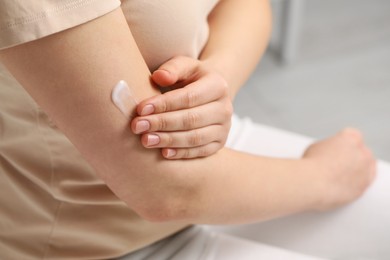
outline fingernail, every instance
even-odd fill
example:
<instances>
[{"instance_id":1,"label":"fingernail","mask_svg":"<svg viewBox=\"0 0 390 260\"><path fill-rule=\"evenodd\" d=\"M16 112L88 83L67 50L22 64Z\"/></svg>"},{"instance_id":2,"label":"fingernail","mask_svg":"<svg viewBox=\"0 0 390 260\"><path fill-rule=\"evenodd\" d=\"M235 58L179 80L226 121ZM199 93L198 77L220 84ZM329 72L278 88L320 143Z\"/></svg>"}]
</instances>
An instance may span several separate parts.
<instances>
[{"instance_id":1,"label":"fingernail","mask_svg":"<svg viewBox=\"0 0 390 260\"><path fill-rule=\"evenodd\" d=\"M176 155L176 150L172 149L167 149L167 152L166 157L169 158L170 158Z\"/></svg>"},{"instance_id":2,"label":"fingernail","mask_svg":"<svg viewBox=\"0 0 390 260\"><path fill-rule=\"evenodd\" d=\"M154 112L154 106L150 104L146 105L145 105L141 112L141 116L143 116L151 114Z\"/></svg>"},{"instance_id":3,"label":"fingernail","mask_svg":"<svg viewBox=\"0 0 390 260\"><path fill-rule=\"evenodd\" d=\"M147 145L150 146L157 145L160 141L160 139L158 135L155 135L151 134L147 136Z\"/></svg>"},{"instance_id":4,"label":"fingernail","mask_svg":"<svg viewBox=\"0 0 390 260\"><path fill-rule=\"evenodd\" d=\"M136 125L135 133L138 134L146 131L149 130L150 126L150 123L146 120L141 120L137 122Z\"/></svg>"}]
</instances>

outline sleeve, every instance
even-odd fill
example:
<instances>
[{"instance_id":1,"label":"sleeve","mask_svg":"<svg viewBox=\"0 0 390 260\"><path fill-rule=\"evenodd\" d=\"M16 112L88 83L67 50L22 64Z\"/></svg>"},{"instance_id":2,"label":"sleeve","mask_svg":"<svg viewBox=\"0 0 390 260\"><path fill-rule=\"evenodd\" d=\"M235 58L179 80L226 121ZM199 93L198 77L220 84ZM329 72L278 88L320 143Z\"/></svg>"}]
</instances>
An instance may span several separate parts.
<instances>
[{"instance_id":1,"label":"sleeve","mask_svg":"<svg viewBox=\"0 0 390 260\"><path fill-rule=\"evenodd\" d=\"M120 0L42 0L38 1L16 0L0 0L0 50L31 41L71 28L89 21L104 15L119 7L121 3Z\"/></svg>"}]
</instances>

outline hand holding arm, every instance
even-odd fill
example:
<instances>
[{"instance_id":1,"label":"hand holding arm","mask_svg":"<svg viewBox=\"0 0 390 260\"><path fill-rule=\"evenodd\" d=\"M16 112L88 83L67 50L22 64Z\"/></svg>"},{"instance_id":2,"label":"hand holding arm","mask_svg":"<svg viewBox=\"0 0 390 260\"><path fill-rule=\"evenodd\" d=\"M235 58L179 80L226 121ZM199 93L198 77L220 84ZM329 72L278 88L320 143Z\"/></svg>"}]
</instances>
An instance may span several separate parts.
<instances>
[{"instance_id":1,"label":"hand holding arm","mask_svg":"<svg viewBox=\"0 0 390 260\"><path fill-rule=\"evenodd\" d=\"M163 89L167 87L174 88L172 91L143 100L136 108L140 116L134 119L131 124L133 132L137 134L142 133L142 144L148 148L163 148L162 153L165 158L171 159L192 158L208 156L220 150L225 144L229 131L232 112L232 103L229 95L229 91L226 81L217 73L198 60L187 57L175 57L165 63L152 74L152 80ZM138 127L146 124L149 128L145 130Z\"/></svg>"}]
</instances>

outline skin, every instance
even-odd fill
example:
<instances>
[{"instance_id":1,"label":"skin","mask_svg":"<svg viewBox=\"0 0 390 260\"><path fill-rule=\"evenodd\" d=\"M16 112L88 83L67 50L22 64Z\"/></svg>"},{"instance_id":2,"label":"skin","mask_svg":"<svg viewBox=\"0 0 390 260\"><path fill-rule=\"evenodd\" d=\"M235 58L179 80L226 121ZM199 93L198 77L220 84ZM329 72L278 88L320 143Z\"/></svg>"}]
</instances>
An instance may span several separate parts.
<instances>
[{"instance_id":1,"label":"skin","mask_svg":"<svg viewBox=\"0 0 390 260\"><path fill-rule=\"evenodd\" d=\"M140 103L137 110L141 117L135 119L131 125L134 133L139 134L136 130L137 122L145 119L150 125L150 129L142 133L142 144L147 148L162 148L162 155L168 159L194 158L202 156L209 156L222 148L227 138L232 110L232 101L240 88L255 68L267 45L271 28L271 13L269 1L248 0L244 6L236 0L224 0L219 3L209 16L210 37L199 59L193 59L186 57L175 57L160 66L152 75L152 80L161 87L173 87L182 89L147 99ZM173 120L179 117L183 118L187 115L191 115L193 121L201 121L196 119L208 118L208 122L196 122L190 127L186 124L182 124L183 120ZM153 115L145 116L145 106L153 106ZM157 144L150 145L148 141L152 138L159 140Z\"/></svg>"},{"instance_id":2,"label":"skin","mask_svg":"<svg viewBox=\"0 0 390 260\"><path fill-rule=\"evenodd\" d=\"M359 197L372 181L375 175L375 161L357 131L349 129L310 147L303 159L277 159L251 155L224 148L211 156L189 160L165 160L157 149L145 149L137 136L130 131L127 121L110 100L112 87L121 79L125 80L131 85L138 100L142 100L158 94L151 84L149 71L135 43L122 12L118 9L104 16L69 30L35 41L1 51L0 59L28 92L71 141L95 170L97 174L119 198L142 217L151 221L178 221L188 223L228 224L254 222L307 210L324 210L347 203ZM230 1L232 8L236 8L239 1Z\"/></svg>"},{"instance_id":3,"label":"skin","mask_svg":"<svg viewBox=\"0 0 390 260\"><path fill-rule=\"evenodd\" d=\"M137 135L137 123L147 121L150 125L150 129L143 134L141 140L145 147L150 148L163 147L162 152L163 156L168 159L194 158L204 156L208 156L220 150L225 144L230 128L230 122L233 110L232 102L229 95L229 89L228 84L224 78L212 68L195 59L187 57L175 57L162 65L159 69L152 74L152 79L161 86L166 87L175 87L184 85L184 87L179 88L161 95L154 96L141 102L137 108L138 114L144 115L134 119L131 123L132 131ZM160 138L160 142L156 145L150 146L147 141L150 135L156 135ZM150 115L144 116L145 107L152 106L155 113ZM174 156L167 157L169 151L174 151Z\"/></svg>"}]
</instances>

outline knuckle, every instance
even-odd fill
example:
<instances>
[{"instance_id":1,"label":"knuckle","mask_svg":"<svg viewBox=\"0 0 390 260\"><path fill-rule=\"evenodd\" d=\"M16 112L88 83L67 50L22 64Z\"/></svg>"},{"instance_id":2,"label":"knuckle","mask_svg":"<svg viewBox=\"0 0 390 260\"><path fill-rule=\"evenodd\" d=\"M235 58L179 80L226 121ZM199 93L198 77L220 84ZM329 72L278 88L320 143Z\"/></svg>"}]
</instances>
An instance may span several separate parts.
<instances>
[{"instance_id":1,"label":"knuckle","mask_svg":"<svg viewBox=\"0 0 390 260\"><path fill-rule=\"evenodd\" d=\"M159 105L158 103L157 108L158 112L165 112L170 110L168 110L169 108L168 101L164 98L163 97L160 103L159 101ZM162 96L164 96L163 94Z\"/></svg>"},{"instance_id":2,"label":"knuckle","mask_svg":"<svg viewBox=\"0 0 390 260\"><path fill-rule=\"evenodd\" d=\"M188 142L190 146L199 146L202 142L202 137L200 133L198 132L200 131L195 130L193 131L192 131L189 137Z\"/></svg>"},{"instance_id":3,"label":"knuckle","mask_svg":"<svg viewBox=\"0 0 390 260\"><path fill-rule=\"evenodd\" d=\"M188 91L183 95L183 99L182 102L185 107L192 107L196 105L198 98L198 94L196 92L192 91Z\"/></svg>"},{"instance_id":4,"label":"knuckle","mask_svg":"<svg viewBox=\"0 0 390 260\"><path fill-rule=\"evenodd\" d=\"M193 112L188 112L186 116L184 117L183 122L183 128L186 129L190 129L194 128L197 124L199 122L200 118L198 114Z\"/></svg>"},{"instance_id":5,"label":"knuckle","mask_svg":"<svg viewBox=\"0 0 390 260\"><path fill-rule=\"evenodd\" d=\"M190 149L182 149L181 152L181 157L184 158L191 158L191 154Z\"/></svg>"},{"instance_id":6,"label":"knuckle","mask_svg":"<svg viewBox=\"0 0 390 260\"><path fill-rule=\"evenodd\" d=\"M229 95L229 86L226 80L222 78L221 77L219 84L223 90L226 95Z\"/></svg>"},{"instance_id":7,"label":"knuckle","mask_svg":"<svg viewBox=\"0 0 390 260\"><path fill-rule=\"evenodd\" d=\"M233 112L233 106L231 102L226 102L225 109L224 108L225 116L230 117L232 116Z\"/></svg>"},{"instance_id":8,"label":"knuckle","mask_svg":"<svg viewBox=\"0 0 390 260\"><path fill-rule=\"evenodd\" d=\"M226 143L228 138L228 135L229 131L227 130L228 131L224 131L222 135L220 135L218 140L217 141L219 145L217 146L219 146L218 149L222 148Z\"/></svg>"},{"instance_id":9,"label":"knuckle","mask_svg":"<svg viewBox=\"0 0 390 260\"><path fill-rule=\"evenodd\" d=\"M361 141L363 138L363 136L361 132L357 129L350 127L346 127L348 128L344 128L341 132L344 136L348 137L356 141Z\"/></svg>"},{"instance_id":10,"label":"knuckle","mask_svg":"<svg viewBox=\"0 0 390 260\"><path fill-rule=\"evenodd\" d=\"M211 153L212 155L212 150L209 146L207 147L202 147L197 150L197 156L200 157L205 157L210 155Z\"/></svg>"},{"instance_id":11,"label":"knuckle","mask_svg":"<svg viewBox=\"0 0 390 260\"><path fill-rule=\"evenodd\" d=\"M173 136L172 136L169 134L165 136L165 140L166 138L165 142L167 147L174 147L174 143L175 143Z\"/></svg>"},{"instance_id":12,"label":"knuckle","mask_svg":"<svg viewBox=\"0 0 390 260\"><path fill-rule=\"evenodd\" d=\"M216 85L221 92L224 96L229 95L229 86L227 82L223 77L218 74L216 74L214 78L215 78Z\"/></svg>"},{"instance_id":13,"label":"knuckle","mask_svg":"<svg viewBox=\"0 0 390 260\"><path fill-rule=\"evenodd\" d=\"M157 118L157 125L158 129L156 130L166 130L168 126L168 123L164 117L160 116L158 117Z\"/></svg>"}]
</instances>

